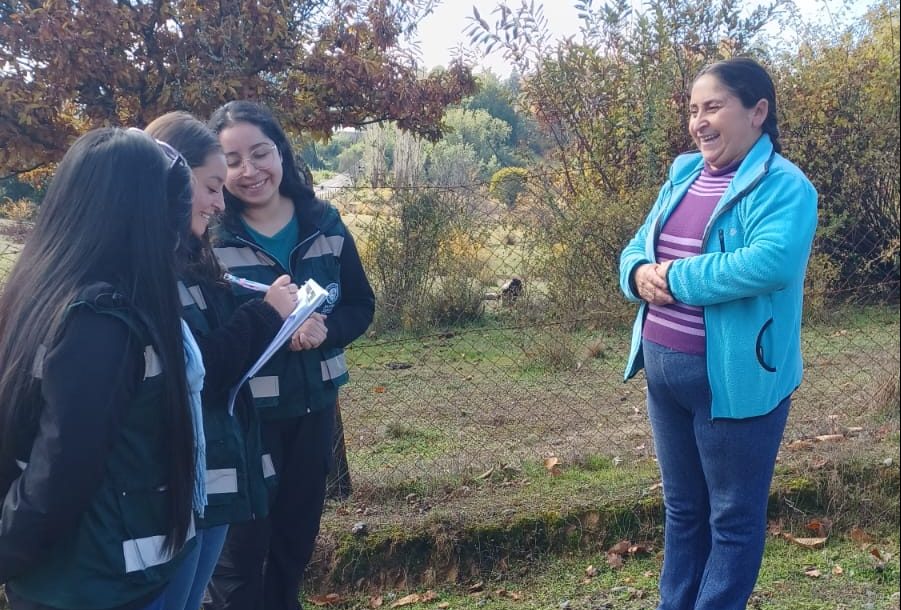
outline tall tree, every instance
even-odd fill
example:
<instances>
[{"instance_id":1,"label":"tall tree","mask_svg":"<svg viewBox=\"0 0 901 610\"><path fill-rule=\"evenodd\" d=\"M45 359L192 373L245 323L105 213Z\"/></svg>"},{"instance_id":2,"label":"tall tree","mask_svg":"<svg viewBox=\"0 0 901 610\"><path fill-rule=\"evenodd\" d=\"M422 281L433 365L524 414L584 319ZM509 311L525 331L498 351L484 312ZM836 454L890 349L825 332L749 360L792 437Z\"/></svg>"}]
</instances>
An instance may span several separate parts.
<instances>
[{"instance_id":1,"label":"tall tree","mask_svg":"<svg viewBox=\"0 0 901 610\"><path fill-rule=\"evenodd\" d=\"M235 98L254 98L273 106L287 129L325 134L338 125L359 125L386 120L432 140L441 136L443 109L475 90L470 70L460 64L420 77L414 56L401 45L436 0L76 0L0 0L0 176L25 171L57 159L74 137L90 127L107 124L142 125L161 113L180 107L203 116L222 103Z\"/></svg>"}]
</instances>

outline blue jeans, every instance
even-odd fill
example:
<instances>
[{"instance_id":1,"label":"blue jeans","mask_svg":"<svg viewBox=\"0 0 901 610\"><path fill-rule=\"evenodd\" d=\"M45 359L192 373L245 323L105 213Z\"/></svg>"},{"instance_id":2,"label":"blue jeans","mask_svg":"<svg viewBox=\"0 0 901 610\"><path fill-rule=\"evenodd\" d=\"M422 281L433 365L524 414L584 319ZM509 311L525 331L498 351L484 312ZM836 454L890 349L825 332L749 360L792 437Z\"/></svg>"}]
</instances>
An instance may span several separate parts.
<instances>
[{"instance_id":1,"label":"blue jeans","mask_svg":"<svg viewBox=\"0 0 901 610\"><path fill-rule=\"evenodd\" d=\"M229 525L222 525L209 528L198 528L196 532L197 543L191 553L185 557L182 563L166 588L163 596L166 610L198 610L201 606L202 597L220 555L228 531Z\"/></svg>"},{"instance_id":2,"label":"blue jeans","mask_svg":"<svg viewBox=\"0 0 901 610\"><path fill-rule=\"evenodd\" d=\"M663 484L665 511L664 561L659 583L660 599L658 610L744 610L755 585L762 558L766 533L766 509L776 458L788 415L791 397L787 397L767 415L744 419L710 419L711 392L708 380L705 356L681 353L645 340L643 346L647 385L648 412Z\"/></svg>"}]
</instances>

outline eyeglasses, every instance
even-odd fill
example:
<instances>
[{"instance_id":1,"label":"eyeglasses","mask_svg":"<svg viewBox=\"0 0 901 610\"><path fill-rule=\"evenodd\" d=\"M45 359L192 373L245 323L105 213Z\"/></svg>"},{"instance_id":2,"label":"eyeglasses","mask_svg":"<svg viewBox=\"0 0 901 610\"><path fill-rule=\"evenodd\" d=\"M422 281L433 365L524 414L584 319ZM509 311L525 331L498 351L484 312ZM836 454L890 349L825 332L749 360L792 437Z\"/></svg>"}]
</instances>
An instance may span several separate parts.
<instances>
[{"instance_id":1,"label":"eyeglasses","mask_svg":"<svg viewBox=\"0 0 901 610\"><path fill-rule=\"evenodd\" d=\"M257 170L264 171L270 169L274 164L276 156L277 146L274 144L261 144L252 150L248 158L243 158L239 155L235 153L226 155L226 163L229 171L244 171L246 162Z\"/></svg>"},{"instance_id":2,"label":"eyeglasses","mask_svg":"<svg viewBox=\"0 0 901 610\"><path fill-rule=\"evenodd\" d=\"M155 140L162 151L169 161L168 171L176 166L180 162L185 165L187 164L183 156L173 147L164 141L160 140Z\"/></svg>"},{"instance_id":3,"label":"eyeglasses","mask_svg":"<svg viewBox=\"0 0 901 610\"><path fill-rule=\"evenodd\" d=\"M184 158L176 149L166 142L155 138L154 140L168 160L170 162L166 170L169 171L181 162L182 165L187 166L187 162ZM146 136L150 137L148 133L138 128L130 127L128 131L140 133Z\"/></svg>"}]
</instances>

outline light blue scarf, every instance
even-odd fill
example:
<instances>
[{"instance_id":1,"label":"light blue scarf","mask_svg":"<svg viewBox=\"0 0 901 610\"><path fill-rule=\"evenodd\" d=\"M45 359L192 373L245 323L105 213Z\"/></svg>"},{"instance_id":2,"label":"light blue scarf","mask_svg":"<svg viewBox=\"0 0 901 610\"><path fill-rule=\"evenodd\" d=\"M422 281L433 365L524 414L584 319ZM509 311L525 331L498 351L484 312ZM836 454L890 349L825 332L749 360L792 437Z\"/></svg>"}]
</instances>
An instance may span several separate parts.
<instances>
[{"instance_id":1,"label":"light blue scarf","mask_svg":"<svg viewBox=\"0 0 901 610\"><path fill-rule=\"evenodd\" d=\"M195 463L193 501L193 509L199 517L203 517L207 500L205 484L206 461L205 454L205 441L201 403L201 391L203 386L205 371L200 350L187 324L182 320L183 341L185 356L186 380L189 397L189 403L194 434L194 453Z\"/></svg>"}]
</instances>

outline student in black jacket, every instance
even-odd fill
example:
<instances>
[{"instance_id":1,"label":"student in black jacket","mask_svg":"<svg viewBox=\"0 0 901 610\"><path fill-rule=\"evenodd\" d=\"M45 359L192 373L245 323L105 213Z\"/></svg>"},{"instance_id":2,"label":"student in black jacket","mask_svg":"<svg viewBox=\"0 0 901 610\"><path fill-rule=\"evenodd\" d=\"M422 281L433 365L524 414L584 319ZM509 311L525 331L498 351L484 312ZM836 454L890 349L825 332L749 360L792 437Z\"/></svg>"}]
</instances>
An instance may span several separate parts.
<instances>
[{"instance_id":1,"label":"student in black jacket","mask_svg":"<svg viewBox=\"0 0 901 610\"><path fill-rule=\"evenodd\" d=\"M171 145L181 153L192 170L194 177L190 236L180 243L176 254L182 315L199 345L205 369L202 403L206 450L205 483L208 502L203 515L198 518L197 549L183 564L167 591L167 609L172 610L197 610L222 548L230 524L265 518L269 510L269 489L274 490L276 475L271 455L262 446L259 430L259 419L246 388L238 394L233 412L228 411L228 392L253 364L275 335L297 303L297 287L286 274L276 279L263 298L252 298L238 307L209 244L207 229L211 220L224 209L223 186L226 175L225 158L217 138L206 125L185 112L170 112L153 121L145 130L152 136Z\"/></svg>"},{"instance_id":2,"label":"student in black jacket","mask_svg":"<svg viewBox=\"0 0 901 610\"><path fill-rule=\"evenodd\" d=\"M186 388L185 356L174 265L175 245L186 233L190 214L190 172L179 155L141 132L109 128L89 132L78 139L62 159L41 206L35 228L11 272L0 298L0 575L13 610L42 610L65 608L133 610L162 608L162 590L193 545L192 499L195 488L192 416Z\"/></svg>"},{"instance_id":3,"label":"student in black jacket","mask_svg":"<svg viewBox=\"0 0 901 610\"><path fill-rule=\"evenodd\" d=\"M311 278L330 292L325 304L296 332L289 348L278 353L251 382L254 402L262 417L264 436L271 439L281 481L265 528L232 527L212 583L213 609L244 608L238 597L254 585L247 580L265 567L263 605L251 606L268 610L297 610L300 581L314 548L324 502L327 476L330 467L338 390L349 378L343 350L371 324L375 300L352 237L334 207L317 199L299 175L289 140L268 109L250 101L234 101L215 111L209 123L218 136L226 157L225 212L212 237L217 257L231 273L266 284L286 272L299 284ZM241 300L252 295L236 290Z\"/></svg>"}]
</instances>

